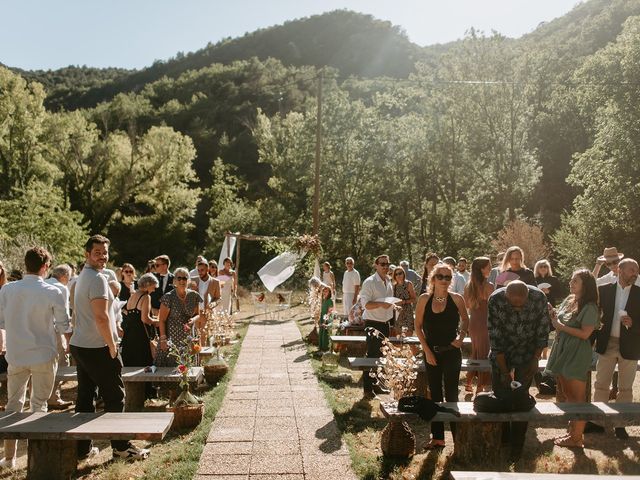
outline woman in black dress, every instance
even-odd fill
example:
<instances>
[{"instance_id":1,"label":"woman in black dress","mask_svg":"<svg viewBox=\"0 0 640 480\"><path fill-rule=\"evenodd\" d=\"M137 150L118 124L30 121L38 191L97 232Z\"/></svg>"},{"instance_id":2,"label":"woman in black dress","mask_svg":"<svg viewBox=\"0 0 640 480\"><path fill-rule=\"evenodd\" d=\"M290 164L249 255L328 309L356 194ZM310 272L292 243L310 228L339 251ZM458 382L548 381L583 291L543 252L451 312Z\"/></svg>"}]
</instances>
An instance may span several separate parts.
<instances>
[{"instance_id":1,"label":"woman in black dress","mask_svg":"<svg viewBox=\"0 0 640 480\"><path fill-rule=\"evenodd\" d=\"M143 274L138 283L138 290L133 293L122 310L122 328L124 332L122 343L122 358L124 366L144 367L152 365L153 361L150 344L150 340L155 337L155 329L158 325L158 320L151 317L150 294L158 287L158 279L152 274Z\"/></svg>"},{"instance_id":2,"label":"woman in black dress","mask_svg":"<svg viewBox=\"0 0 640 480\"><path fill-rule=\"evenodd\" d=\"M453 276L453 269L447 264L439 263L432 270L428 280L427 292L419 297L416 309L415 324L415 332L419 339L425 356L427 378L432 401L443 402L443 385L446 402L457 402L462 357L461 350L462 342L468 332L469 320L464 300L462 296L449 290ZM440 422L431 422L432 439L426 447L428 449L439 449L444 447L444 424ZM451 423L451 429L455 439L455 424Z\"/></svg>"},{"instance_id":3,"label":"woman in black dress","mask_svg":"<svg viewBox=\"0 0 640 480\"><path fill-rule=\"evenodd\" d=\"M120 282L121 288L118 297L121 301L128 301L132 294L138 289L138 285L135 279L136 272L134 267L129 263L124 263L122 267L122 279Z\"/></svg>"}]
</instances>

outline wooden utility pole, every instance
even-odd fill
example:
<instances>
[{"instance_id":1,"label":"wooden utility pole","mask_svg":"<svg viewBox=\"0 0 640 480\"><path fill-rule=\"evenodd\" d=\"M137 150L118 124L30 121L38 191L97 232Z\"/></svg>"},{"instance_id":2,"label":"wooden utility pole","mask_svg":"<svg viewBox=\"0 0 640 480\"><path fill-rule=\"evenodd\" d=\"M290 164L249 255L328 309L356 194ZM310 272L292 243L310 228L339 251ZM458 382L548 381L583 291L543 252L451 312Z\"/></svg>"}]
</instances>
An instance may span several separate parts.
<instances>
[{"instance_id":1,"label":"wooden utility pole","mask_svg":"<svg viewBox=\"0 0 640 480\"><path fill-rule=\"evenodd\" d=\"M322 132L322 95L323 69L320 69L318 73L317 100L317 116L316 135L315 158L314 196L313 203L313 235L318 235L319 231L319 216L320 194L320 168L321 154Z\"/></svg>"}]
</instances>

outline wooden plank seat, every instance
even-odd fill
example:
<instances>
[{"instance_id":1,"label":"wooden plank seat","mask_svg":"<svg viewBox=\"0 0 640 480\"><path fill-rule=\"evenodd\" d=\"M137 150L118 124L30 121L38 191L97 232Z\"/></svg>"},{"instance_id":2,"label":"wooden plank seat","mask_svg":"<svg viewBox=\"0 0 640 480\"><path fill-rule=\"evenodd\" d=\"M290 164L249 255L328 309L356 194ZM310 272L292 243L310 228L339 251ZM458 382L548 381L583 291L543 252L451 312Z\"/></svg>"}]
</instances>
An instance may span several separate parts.
<instances>
[{"instance_id":1,"label":"wooden plank seat","mask_svg":"<svg viewBox=\"0 0 640 480\"><path fill-rule=\"evenodd\" d=\"M350 368L354 370L369 370L376 367L378 359L377 358L357 357L347 357ZM462 359L461 371L472 371L491 372L491 367L488 359L478 360ZM425 373L426 369L423 361L419 360L417 366L417 371ZM542 370L546 366L546 360L540 360Z\"/></svg>"},{"instance_id":2,"label":"wooden plank seat","mask_svg":"<svg viewBox=\"0 0 640 480\"><path fill-rule=\"evenodd\" d=\"M640 476L636 475L626 475L622 476L618 475L582 474L534 473L512 472L491 472L469 471L451 471L450 475L453 480L549 480L553 479L570 480L640 480Z\"/></svg>"},{"instance_id":3,"label":"wooden plank seat","mask_svg":"<svg viewBox=\"0 0 640 480\"><path fill-rule=\"evenodd\" d=\"M69 412L57 413L25 413L3 412L0 416L0 439L28 439L28 455L27 478L31 480L67 480L75 477L77 466L77 440L93 440L104 439L160 441L165 437L173 421L173 413L73 413Z\"/></svg>"},{"instance_id":4,"label":"wooden plank seat","mask_svg":"<svg viewBox=\"0 0 640 480\"><path fill-rule=\"evenodd\" d=\"M158 367L155 372L145 372L145 367L122 367L122 376L125 387L125 411L130 412L139 412L143 410L145 398L145 382L178 384L180 382L181 374L177 373L173 367ZM65 367L59 367L56 376L56 381L77 381L76 367ZM189 382L198 384L204 381L204 371L203 367L192 367L189 372ZM0 376L0 381L6 382L6 372Z\"/></svg>"},{"instance_id":5,"label":"wooden plank seat","mask_svg":"<svg viewBox=\"0 0 640 480\"><path fill-rule=\"evenodd\" d=\"M366 336L362 335L330 335L331 341L335 344L353 344L366 343ZM410 336L408 337L389 337L390 341L395 344L399 344L404 343L410 345L421 345L417 336ZM463 347L466 348L471 346L471 340L468 336L463 339Z\"/></svg>"},{"instance_id":6,"label":"wooden plank seat","mask_svg":"<svg viewBox=\"0 0 640 480\"><path fill-rule=\"evenodd\" d=\"M491 413L473 411L473 402L444 402L439 404L459 412L460 416L456 416L450 413L439 412L430 421L457 422L454 455L462 461L480 462L486 465L493 465L499 462L501 454L501 440L502 432L501 423L517 421L522 422L534 422L538 424L566 425L569 420L595 421L606 426L614 426L640 424L640 403L568 403L538 402L534 408L525 412ZM380 410L390 421L385 430L389 429L397 432L400 428L407 432L403 442L415 445L415 437L405 421L418 418L416 414L398 411L396 401L381 401ZM383 443L383 454L389 449ZM398 442L399 435L392 435Z\"/></svg>"}]
</instances>

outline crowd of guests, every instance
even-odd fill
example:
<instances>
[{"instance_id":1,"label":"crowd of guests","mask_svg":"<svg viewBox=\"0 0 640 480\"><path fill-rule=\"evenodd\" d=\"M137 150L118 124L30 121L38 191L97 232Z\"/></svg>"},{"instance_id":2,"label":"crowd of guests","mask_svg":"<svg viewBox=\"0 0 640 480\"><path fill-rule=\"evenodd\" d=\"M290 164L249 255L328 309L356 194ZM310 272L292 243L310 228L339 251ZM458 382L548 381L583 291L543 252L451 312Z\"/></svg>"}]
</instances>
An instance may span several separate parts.
<instances>
[{"instance_id":1,"label":"crowd of guests","mask_svg":"<svg viewBox=\"0 0 640 480\"><path fill-rule=\"evenodd\" d=\"M175 366L175 359L169 354L170 344L181 345L188 334L201 330L207 320L203 312L210 306L230 314L237 287L237 277L230 257L224 260L222 269L218 269L217 262L198 256L193 271L182 267L170 272L170 258L166 255L160 255L149 261L145 273L138 277L132 264L125 263L115 270L108 268L110 240L101 235L93 235L85 244L85 259L77 268L63 263L52 268L52 255L43 247L34 247L27 250L24 259L24 273L15 271L8 275L0 262L0 367L6 369L8 399L5 410L11 412L22 412L26 399L27 386L30 382L30 412L69 408L74 403L61 399L60 386L55 380L58 366L75 364L77 373L76 412L95 412L98 397L102 401L106 412L124 412L125 391L121 373L122 367ZM127 441L111 440L113 457L130 460L145 459L150 450L139 448ZM15 469L17 445L16 440L6 440L0 468ZM90 441L77 441L78 459L96 455L98 451ZM147 397L154 396L154 389L147 385Z\"/></svg>"},{"instance_id":2,"label":"crowd of guests","mask_svg":"<svg viewBox=\"0 0 640 480\"><path fill-rule=\"evenodd\" d=\"M552 376L558 384L557 401L585 402L587 398L587 379L596 357L596 373L594 401L605 402L614 397L619 402L633 401L632 388L640 355L640 281L638 277L638 263L609 246L596 260L594 270L578 269L571 276L567 297L547 258L537 261L532 270L526 266L523 249L513 246L497 255L495 267L489 257L476 257L471 263L469 272L467 259L441 258L435 253L426 254L422 275L412 270L405 260L394 266L387 255L378 255L373 265L375 272L361 283L352 258L346 258L342 289L344 314L354 323L361 315L365 329L370 326L388 337L391 333L417 335L424 354L428 385L432 400L457 402L461 366L461 346L466 336L471 338L471 359L489 359L492 373L468 372L464 389L472 394L476 377L476 394L483 391L506 392L514 379L528 389L539 370L539 360L548 353L545 375ZM565 434L554 440L556 446L583 447L584 433L604 432L604 428L591 422L571 421ZM504 438L511 443L513 457L520 457L528 424L521 422L505 425ZM444 425L435 421L431 425L432 437L427 449L438 449L444 446ZM367 335L367 357L381 357L381 341L378 336ZM323 281L327 285L325 299L329 300L335 291L335 276L326 262ZM363 378L365 397L371 397L383 391L366 372ZM622 425L613 430L618 439L627 439L629 435ZM619 372L616 386L613 372L617 368ZM602 266L610 271L599 277ZM455 440L455 423L450 426Z\"/></svg>"}]
</instances>

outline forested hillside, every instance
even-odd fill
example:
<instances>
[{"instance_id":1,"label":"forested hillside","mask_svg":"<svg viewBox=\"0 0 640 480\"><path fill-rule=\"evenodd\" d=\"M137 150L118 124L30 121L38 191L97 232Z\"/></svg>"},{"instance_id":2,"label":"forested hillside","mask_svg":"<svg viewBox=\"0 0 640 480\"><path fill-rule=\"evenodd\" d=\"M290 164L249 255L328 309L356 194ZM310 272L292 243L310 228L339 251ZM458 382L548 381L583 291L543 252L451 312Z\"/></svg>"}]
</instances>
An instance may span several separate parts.
<instances>
[{"instance_id":1,"label":"forested hillside","mask_svg":"<svg viewBox=\"0 0 640 480\"><path fill-rule=\"evenodd\" d=\"M339 11L258 31L134 72L121 71L13 72L0 67L0 240L26 232L49 243L62 257L77 254L77 239L88 231L105 233L113 239L115 259L141 265L150 253L167 252L181 263L198 252L217 253L224 230L280 235L310 233L318 83L322 66L323 110L321 237L326 257L333 260L352 255L366 272L372 256L382 250L417 263L426 250L471 256L490 252L497 233L511 220L522 219L543 227L562 275L581 264L589 265L605 245L615 245L628 255L640 255L637 203L640 180L640 99L636 88L640 74L640 0L591 0L518 40L471 31L461 42L423 49L411 44L398 28L364 15ZM265 259L258 245L251 245L243 254L245 274L256 270ZM36 222L48 211L64 228L53 235ZM38 213L25 207L25 199L38 203Z\"/></svg>"}]
</instances>

